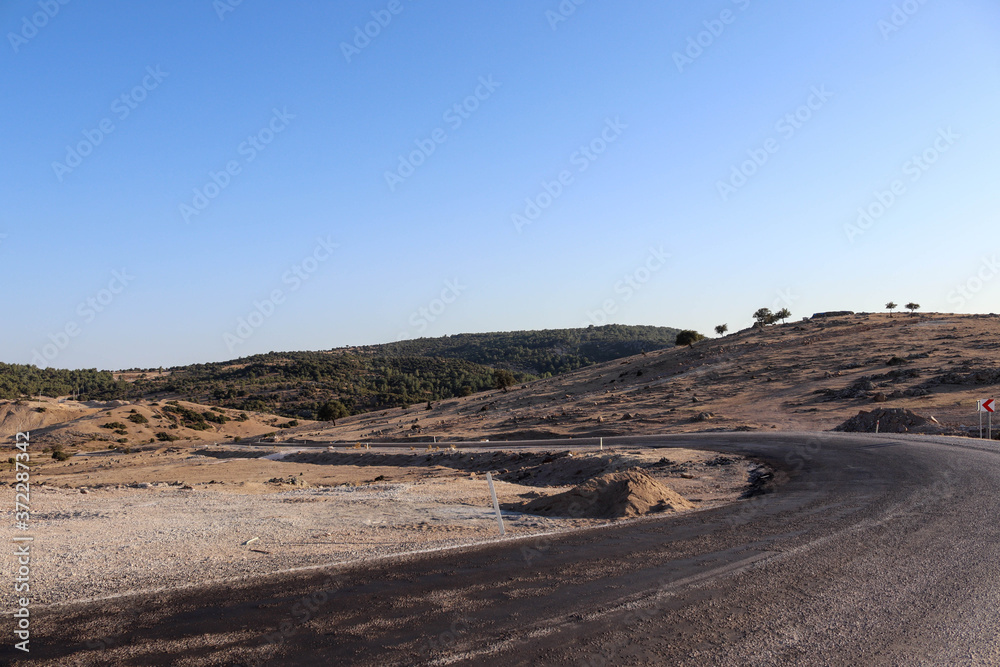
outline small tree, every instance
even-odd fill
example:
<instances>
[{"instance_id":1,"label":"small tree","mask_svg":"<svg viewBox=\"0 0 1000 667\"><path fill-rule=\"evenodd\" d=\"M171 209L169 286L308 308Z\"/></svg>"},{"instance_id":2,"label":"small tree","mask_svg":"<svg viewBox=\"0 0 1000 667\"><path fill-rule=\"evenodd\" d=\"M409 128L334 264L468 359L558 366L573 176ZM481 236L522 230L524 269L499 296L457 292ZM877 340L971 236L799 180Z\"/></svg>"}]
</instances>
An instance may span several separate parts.
<instances>
[{"instance_id":1,"label":"small tree","mask_svg":"<svg viewBox=\"0 0 1000 667\"><path fill-rule=\"evenodd\" d=\"M894 302L891 301L887 303L886 302L885 307L888 311L889 309L890 317L892 317L892 311L898 307L898 305Z\"/></svg>"},{"instance_id":2,"label":"small tree","mask_svg":"<svg viewBox=\"0 0 1000 667\"><path fill-rule=\"evenodd\" d=\"M728 330L728 324L722 324L715 327L715 331L717 335L722 336L726 334Z\"/></svg>"},{"instance_id":3,"label":"small tree","mask_svg":"<svg viewBox=\"0 0 1000 667\"><path fill-rule=\"evenodd\" d=\"M792 317L790 312L787 308L783 308L773 315L773 320L781 320L783 324L787 318Z\"/></svg>"},{"instance_id":4,"label":"small tree","mask_svg":"<svg viewBox=\"0 0 1000 667\"><path fill-rule=\"evenodd\" d=\"M754 319L761 325L767 325L775 322L775 316L769 308L759 308L753 315Z\"/></svg>"},{"instance_id":5,"label":"small tree","mask_svg":"<svg viewBox=\"0 0 1000 667\"><path fill-rule=\"evenodd\" d=\"M677 334L675 341L676 346L682 346L686 345L690 347L695 343L706 338L705 336L693 330L683 330Z\"/></svg>"},{"instance_id":6,"label":"small tree","mask_svg":"<svg viewBox=\"0 0 1000 667\"><path fill-rule=\"evenodd\" d=\"M911 314L915 314L915 311L919 309L920 305L914 302L910 302L905 306L909 311L910 309Z\"/></svg>"},{"instance_id":7,"label":"small tree","mask_svg":"<svg viewBox=\"0 0 1000 667\"><path fill-rule=\"evenodd\" d=\"M506 393L509 387L515 383L515 379L512 373L505 369L495 369L493 374L494 376L494 386Z\"/></svg>"},{"instance_id":8,"label":"small tree","mask_svg":"<svg viewBox=\"0 0 1000 667\"><path fill-rule=\"evenodd\" d=\"M336 419L349 416L349 412L345 405L338 400L330 400L320 406L317 411L317 419L320 421L331 421L335 423Z\"/></svg>"}]
</instances>

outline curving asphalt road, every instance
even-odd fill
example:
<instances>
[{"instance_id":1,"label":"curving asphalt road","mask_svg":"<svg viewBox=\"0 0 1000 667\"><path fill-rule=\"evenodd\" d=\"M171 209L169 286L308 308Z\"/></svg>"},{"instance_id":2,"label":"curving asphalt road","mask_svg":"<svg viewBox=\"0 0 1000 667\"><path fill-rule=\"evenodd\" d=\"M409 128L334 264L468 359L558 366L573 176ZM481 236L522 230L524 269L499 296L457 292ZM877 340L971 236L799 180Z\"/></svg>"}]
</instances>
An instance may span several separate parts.
<instances>
[{"instance_id":1,"label":"curving asphalt road","mask_svg":"<svg viewBox=\"0 0 1000 667\"><path fill-rule=\"evenodd\" d=\"M577 665L999 665L1000 653L1000 448L976 440L885 435L732 433L615 439L653 446L696 448L738 453L763 459L779 470L775 492L725 507L677 516L641 519L601 529L376 562L346 570L287 574L233 588L210 588L37 611L30 664L133 665Z\"/></svg>"}]
</instances>

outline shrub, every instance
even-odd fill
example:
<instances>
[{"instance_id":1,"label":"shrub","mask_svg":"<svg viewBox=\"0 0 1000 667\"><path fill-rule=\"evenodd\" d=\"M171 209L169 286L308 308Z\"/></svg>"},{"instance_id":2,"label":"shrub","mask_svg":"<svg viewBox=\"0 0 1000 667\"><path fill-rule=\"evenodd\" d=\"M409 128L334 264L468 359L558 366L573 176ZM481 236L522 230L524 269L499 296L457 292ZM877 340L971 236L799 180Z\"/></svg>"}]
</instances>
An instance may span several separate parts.
<instances>
[{"instance_id":1,"label":"shrub","mask_svg":"<svg viewBox=\"0 0 1000 667\"><path fill-rule=\"evenodd\" d=\"M495 388L506 392L508 388L515 383L515 377L511 372L505 369L495 369L493 373L494 379L494 384Z\"/></svg>"},{"instance_id":2,"label":"shrub","mask_svg":"<svg viewBox=\"0 0 1000 667\"><path fill-rule=\"evenodd\" d=\"M69 459L72 455L60 448L56 448L52 454L52 458L58 461L65 461Z\"/></svg>"},{"instance_id":3,"label":"shrub","mask_svg":"<svg viewBox=\"0 0 1000 667\"><path fill-rule=\"evenodd\" d=\"M127 430L127 426L120 422L114 421L116 422L109 422L101 425L100 427L111 430Z\"/></svg>"},{"instance_id":4,"label":"shrub","mask_svg":"<svg viewBox=\"0 0 1000 667\"><path fill-rule=\"evenodd\" d=\"M167 442L172 442L178 440L179 438L171 434L162 431L155 434L156 440Z\"/></svg>"},{"instance_id":5,"label":"shrub","mask_svg":"<svg viewBox=\"0 0 1000 667\"><path fill-rule=\"evenodd\" d=\"M690 347L695 343L704 339L705 339L705 336L693 330L683 330L677 334L675 341L676 346L682 346L686 345Z\"/></svg>"},{"instance_id":6,"label":"shrub","mask_svg":"<svg viewBox=\"0 0 1000 667\"><path fill-rule=\"evenodd\" d=\"M146 424L149 420L143 415L139 413L132 411L135 413L129 415L128 420L136 424Z\"/></svg>"},{"instance_id":7,"label":"shrub","mask_svg":"<svg viewBox=\"0 0 1000 667\"><path fill-rule=\"evenodd\" d=\"M349 416L349 412L345 405L338 400L330 400L320 406L317 411L317 419L321 421L332 421Z\"/></svg>"},{"instance_id":8,"label":"shrub","mask_svg":"<svg viewBox=\"0 0 1000 667\"><path fill-rule=\"evenodd\" d=\"M776 321L775 316L769 308L761 308L754 312L753 317L758 324L765 325L772 324Z\"/></svg>"},{"instance_id":9,"label":"shrub","mask_svg":"<svg viewBox=\"0 0 1000 667\"><path fill-rule=\"evenodd\" d=\"M204 420L220 424L223 424L229 421L229 418L223 414L219 414L214 412L206 411L202 413Z\"/></svg>"}]
</instances>

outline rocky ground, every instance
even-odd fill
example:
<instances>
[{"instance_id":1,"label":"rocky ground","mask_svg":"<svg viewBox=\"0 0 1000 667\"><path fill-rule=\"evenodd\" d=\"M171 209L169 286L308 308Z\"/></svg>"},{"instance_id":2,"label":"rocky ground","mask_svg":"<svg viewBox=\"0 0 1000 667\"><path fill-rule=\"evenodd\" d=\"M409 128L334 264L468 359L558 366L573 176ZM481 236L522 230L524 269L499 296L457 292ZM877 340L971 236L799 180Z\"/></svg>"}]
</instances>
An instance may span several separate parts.
<instances>
[{"instance_id":1,"label":"rocky ground","mask_svg":"<svg viewBox=\"0 0 1000 667\"><path fill-rule=\"evenodd\" d=\"M629 489L618 502L628 504L633 497L664 513L710 507L740 499L758 465L744 458L684 450L659 451L642 449L536 451L452 450L413 453L407 448L380 450L323 449L296 452L226 447L172 448L142 453L93 453L46 465L33 479L31 532L40 561L33 573L36 604L47 604L118 595L131 591L181 587L216 580L238 580L289 569L363 560L428 549L440 549L497 539L499 531L484 474L494 473L508 538L601 525L611 518L604 498L580 511L529 513L528 503L563 493L600 474L637 470L682 502L659 506L648 488Z\"/></svg>"}]
</instances>

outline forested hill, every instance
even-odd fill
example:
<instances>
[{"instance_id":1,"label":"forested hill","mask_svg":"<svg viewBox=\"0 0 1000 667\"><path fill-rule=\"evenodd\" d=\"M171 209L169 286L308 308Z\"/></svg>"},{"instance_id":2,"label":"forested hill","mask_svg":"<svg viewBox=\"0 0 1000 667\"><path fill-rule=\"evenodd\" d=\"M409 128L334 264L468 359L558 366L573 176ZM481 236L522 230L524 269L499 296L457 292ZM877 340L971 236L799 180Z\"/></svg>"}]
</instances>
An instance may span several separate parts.
<instances>
[{"instance_id":1,"label":"forested hill","mask_svg":"<svg viewBox=\"0 0 1000 667\"><path fill-rule=\"evenodd\" d=\"M309 419L330 419L343 415L450 398L566 372L597 363L673 345L677 329L657 327L610 325L583 329L471 334L318 352L267 353L225 362L175 367L163 372L135 369L114 376L107 372L40 369L30 366L0 366L0 398L10 399L30 395L65 395L78 391L81 399L124 399L176 397L200 403Z\"/></svg>"},{"instance_id":2,"label":"forested hill","mask_svg":"<svg viewBox=\"0 0 1000 667\"><path fill-rule=\"evenodd\" d=\"M483 365L528 373L536 376L555 375L593 364L673 346L679 329L649 326L606 325L588 328L465 334L435 338L424 338L388 344L348 348L338 351L378 356L432 356L464 360Z\"/></svg>"},{"instance_id":3,"label":"forested hill","mask_svg":"<svg viewBox=\"0 0 1000 667\"><path fill-rule=\"evenodd\" d=\"M34 366L0 363L0 399L15 399L23 397L40 395L53 397L75 395L82 400L120 398L128 388L127 383L116 380L112 372L93 369L83 370L39 369Z\"/></svg>"}]
</instances>

